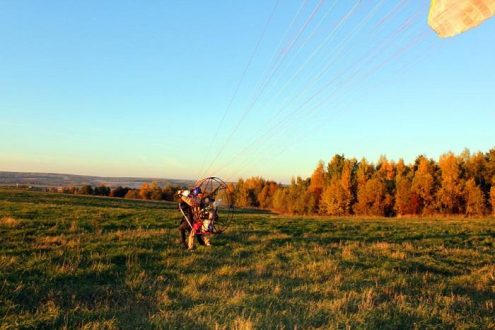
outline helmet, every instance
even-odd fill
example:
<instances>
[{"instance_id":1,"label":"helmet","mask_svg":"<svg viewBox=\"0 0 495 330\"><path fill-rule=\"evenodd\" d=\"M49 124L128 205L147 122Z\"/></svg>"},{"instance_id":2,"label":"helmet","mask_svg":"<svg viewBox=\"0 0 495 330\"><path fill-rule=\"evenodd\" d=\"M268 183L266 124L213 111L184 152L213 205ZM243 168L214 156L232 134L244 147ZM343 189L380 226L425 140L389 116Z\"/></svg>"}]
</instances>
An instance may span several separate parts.
<instances>
[{"instance_id":1,"label":"helmet","mask_svg":"<svg viewBox=\"0 0 495 330\"><path fill-rule=\"evenodd\" d=\"M199 187L195 187L192 192L194 196L196 196L200 194L201 192L201 188Z\"/></svg>"},{"instance_id":2,"label":"helmet","mask_svg":"<svg viewBox=\"0 0 495 330\"><path fill-rule=\"evenodd\" d=\"M190 191L189 190L185 190L183 191L182 192L182 196L188 197L190 193Z\"/></svg>"}]
</instances>

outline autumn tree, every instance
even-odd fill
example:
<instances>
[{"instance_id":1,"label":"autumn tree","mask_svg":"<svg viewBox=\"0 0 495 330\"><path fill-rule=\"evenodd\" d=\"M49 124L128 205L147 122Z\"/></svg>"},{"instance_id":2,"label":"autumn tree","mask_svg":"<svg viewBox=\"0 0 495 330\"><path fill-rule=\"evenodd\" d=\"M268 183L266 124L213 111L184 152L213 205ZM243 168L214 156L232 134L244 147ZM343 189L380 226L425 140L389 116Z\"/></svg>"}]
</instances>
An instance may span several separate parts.
<instances>
[{"instance_id":1,"label":"autumn tree","mask_svg":"<svg viewBox=\"0 0 495 330\"><path fill-rule=\"evenodd\" d=\"M258 196L262 191L265 180L260 177L252 177L245 180L241 178L238 182L235 188L235 195L236 205L243 207L257 207L261 205L258 200Z\"/></svg>"},{"instance_id":2,"label":"autumn tree","mask_svg":"<svg viewBox=\"0 0 495 330\"><path fill-rule=\"evenodd\" d=\"M272 198L272 205L275 210L285 213L288 212L287 208L289 201L288 194L289 196L289 189L288 187L284 187L275 191L275 192Z\"/></svg>"},{"instance_id":3,"label":"autumn tree","mask_svg":"<svg viewBox=\"0 0 495 330\"><path fill-rule=\"evenodd\" d=\"M431 214L434 209L434 191L435 187L433 174L430 172L430 168L428 160L424 157L419 157L419 162L417 159L416 165L417 169L415 173L412 181L411 192L411 198L413 209L413 214Z\"/></svg>"},{"instance_id":4,"label":"autumn tree","mask_svg":"<svg viewBox=\"0 0 495 330\"><path fill-rule=\"evenodd\" d=\"M480 187L476 183L475 178L470 178L466 183L464 190L464 196L466 204L465 208L465 212L467 216L480 216L484 215L486 211L486 207L485 198L484 194Z\"/></svg>"},{"instance_id":5,"label":"autumn tree","mask_svg":"<svg viewBox=\"0 0 495 330\"><path fill-rule=\"evenodd\" d=\"M138 189L129 189L125 196L123 197L126 199L139 199L141 198L140 194L140 190Z\"/></svg>"},{"instance_id":6,"label":"autumn tree","mask_svg":"<svg viewBox=\"0 0 495 330\"><path fill-rule=\"evenodd\" d=\"M258 198L264 186L265 182L265 181L262 177L256 176L246 179L246 180L244 184L244 188L247 189L249 202L249 205L255 207L259 207L260 205Z\"/></svg>"},{"instance_id":7,"label":"autumn tree","mask_svg":"<svg viewBox=\"0 0 495 330\"><path fill-rule=\"evenodd\" d=\"M344 215L345 212L342 206L344 198L343 190L341 186L340 181L337 177L333 177L330 182L325 188L321 197L320 206L320 211L322 214L333 215Z\"/></svg>"},{"instance_id":8,"label":"autumn tree","mask_svg":"<svg viewBox=\"0 0 495 330\"><path fill-rule=\"evenodd\" d=\"M392 162L388 161L387 157L383 155L382 155L379 160L376 167L376 170L383 179L392 183L393 184L395 177L396 170L394 162Z\"/></svg>"},{"instance_id":9,"label":"autumn tree","mask_svg":"<svg viewBox=\"0 0 495 330\"><path fill-rule=\"evenodd\" d=\"M241 207L245 207L250 206L250 201L249 192L247 188L246 186L245 188L244 179L240 178L237 183L235 189L235 205Z\"/></svg>"},{"instance_id":10,"label":"autumn tree","mask_svg":"<svg viewBox=\"0 0 495 330\"><path fill-rule=\"evenodd\" d=\"M234 194L235 190L235 184L234 186L233 182L229 182L227 185L227 193Z\"/></svg>"},{"instance_id":11,"label":"autumn tree","mask_svg":"<svg viewBox=\"0 0 495 330\"><path fill-rule=\"evenodd\" d=\"M474 178L476 185L480 187L487 198L488 194L489 196L490 184L492 178L490 174L489 165L489 157L481 152L478 152L472 155L467 148L461 155L462 165L462 169L464 173L461 175L467 180Z\"/></svg>"},{"instance_id":12,"label":"autumn tree","mask_svg":"<svg viewBox=\"0 0 495 330\"><path fill-rule=\"evenodd\" d=\"M492 186L490 192L490 202L492 209L492 214L495 215L495 184L493 185Z\"/></svg>"},{"instance_id":13,"label":"autumn tree","mask_svg":"<svg viewBox=\"0 0 495 330\"><path fill-rule=\"evenodd\" d=\"M369 163L364 157L359 164L357 168L356 175L357 195L356 202L353 207L354 213L358 215L363 215L367 214L368 205L367 191L366 187L367 183L373 175L375 170L373 165Z\"/></svg>"},{"instance_id":14,"label":"autumn tree","mask_svg":"<svg viewBox=\"0 0 495 330\"><path fill-rule=\"evenodd\" d=\"M258 202L260 207L262 208L266 208L270 206L271 200L269 194L269 187L268 185L264 185L264 186L260 193L257 197Z\"/></svg>"},{"instance_id":15,"label":"autumn tree","mask_svg":"<svg viewBox=\"0 0 495 330\"><path fill-rule=\"evenodd\" d=\"M340 177L344 165L345 159L344 155L340 155L336 154L327 165L327 170L326 174L327 178L327 182L330 182L333 177Z\"/></svg>"},{"instance_id":16,"label":"autumn tree","mask_svg":"<svg viewBox=\"0 0 495 330\"><path fill-rule=\"evenodd\" d=\"M273 181L269 181L264 183L263 187L260 193L257 197L259 204L261 208L269 208L273 206L272 203L272 199L276 190L278 189L278 185Z\"/></svg>"},{"instance_id":17,"label":"autumn tree","mask_svg":"<svg viewBox=\"0 0 495 330\"><path fill-rule=\"evenodd\" d=\"M296 178L292 178L290 186L288 188L288 193L286 196L286 209L288 213L295 214L306 214L310 213L310 210L314 208L314 200L307 193L310 182L309 178L304 180L299 176Z\"/></svg>"},{"instance_id":18,"label":"autumn tree","mask_svg":"<svg viewBox=\"0 0 495 330\"><path fill-rule=\"evenodd\" d=\"M443 213L452 214L459 214L462 209L462 201L463 183L460 174L460 170L456 156L451 152L441 155L439 162L439 166L441 170L441 186L437 194L438 203L440 208Z\"/></svg>"},{"instance_id":19,"label":"autumn tree","mask_svg":"<svg viewBox=\"0 0 495 330\"><path fill-rule=\"evenodd\" d=\"M317 212L319 205L322 193L325 186L325 177L324 162L320 160L311 177L311 182L309 187L308 192L313 195L315 205L312 212Z\"/></svg>"},{"instance_id":20,"label":"autumn tree","mask_svg":"<svg viewBox=\"0 0 495 330\"><path fill-rule=\"evenodd\" d=\"M149 195L149 199L152 200L159 201L164 199L163 190L161 189L156 181L153 181L148 190Z\"/></svg>"},{"instance_id":21,"label":"autumn tree","mask_svg":"<svg viewBox=\"0 0 495 330\"><path fill-rule=\"evenodd\" d=\"M376 168L376 176L385 186L386 191L382 202L383 204L379 209L383 208L383 212L385 216L394 216L394 199L396 186L395 183L396 168L394 162L390 162L383 154L380 158Z\"/></svg>"},{"instance_id":22,"label":"autumn tree","mask_svg":"<svg viewBox=\"0 0 495 330\"><path fill-rule=\"evenodd\" d=\"M355 159L351 160L345 159L342 164L340 173L334 172L330 179L330 183L326 187L322 196L320 208L321 213L332 215L350 215L352 208L352 204L354 200L353 187L353 178L357 162Z\"/></svg>"},{"instance_id":23,"label":"autumn tree","mask_svg":"<svg viewBox=\"0 0 495 330\"><path fill-rule=\"evenodd\" d=\"M310 185L308 190L312 192L317 192L321 193L325 185L325 178L324 161L320 160L311 177L311 180Z\"/></svg>"},{"instance_id":24,"label":"autumn tree","mask_svg":"<svg viewBox=\"0 0 495 330\"><path fill-rule=\"evenodd\" d=\"M387 189L385 184L380 177L375 175L374 177L367 181L361 189L359 198L358 207L360 214L366 215L381 216L385 216L388 204L387 203Z\"/></svg>"},{"instance_id":25,"label":"autumn tree","mask_svg":"<svg viewBox=\"0 0 495 330\"><path fill-rule=\"evenodd\" d=\"M493 148L488 151L485 156L487 161L486 168L486 181L489 182L491 181L491 185L494 186L495 184L495 148Z\"/></svg>"},{"instance_id":26,"label":"autumn tree","mask_svg":"<svg viewBox=\"0 0 495 330\"><path fill-rule=\"evenodd\" d=\"M152 189L148 183L143 183L139 189L137 199L150 200L151 198Z\"/></svg>"},{"instance_id":27,"label":"autumn tree","mask_svg":"<svg viewBox=\"0 0 495 330\"><path fill-rule=\"evenodd\" d=\"M150 200L158 201L163 200L164 200L164 195L162 190L158 187L151 190Z\"/></svg>"},{"instance_id":28,"label":"autumn tree","mask_svg":"<svg viewBox=\"0 0 495 330\"><path fill-rule=\"evenodd\" d=\"M403 159L399 159L396 166L395 189L395 199L394 210L397 215L401 216L414 213L413 211L411 194L412 180L410 173L413 173L409 169L404 163Z\"/></svg>"},{"instance_id":29,"label":"autumn tree","mask_svg":"<svg viewBox=\"0 0 495 330\"><path fill-rule=\"evenodd\" d=\"M451 153L443 154L438 162L423 156L417 157L413 164L406 165L401 158L397 163L388 160L385 156L381 156L376 166L363 158L359 164L355 159L349 160L342 155L335 155L325 167L322 161L318 163L310 178L304 179L300 177L291 179L291 184L285 187L258 177L253 177L246 180L240 179L235 188L235 199L238 206L252 206L275 209L282 212L297 214L312 214L317 213L333 215L348 215L353 213L359 215L390 216L396 215L419 214L428 215L438 211L448 214L482 215L487 212L488 200L495 210L495 148L484 154L480 152L472 154L467 149L458 156Z\"/></svg>"},{"instance_id":30,"label":"autumn tree","mask_svg":"<svg viewBox=\"0 0 495 330\"><path fill-rule=\"evenodd\" d=\"M79 188L74 186L69 186L71 187L64 187L62 190L63 193L72 194L77 194L79 192Z\"/></svg>"}]
</instances>

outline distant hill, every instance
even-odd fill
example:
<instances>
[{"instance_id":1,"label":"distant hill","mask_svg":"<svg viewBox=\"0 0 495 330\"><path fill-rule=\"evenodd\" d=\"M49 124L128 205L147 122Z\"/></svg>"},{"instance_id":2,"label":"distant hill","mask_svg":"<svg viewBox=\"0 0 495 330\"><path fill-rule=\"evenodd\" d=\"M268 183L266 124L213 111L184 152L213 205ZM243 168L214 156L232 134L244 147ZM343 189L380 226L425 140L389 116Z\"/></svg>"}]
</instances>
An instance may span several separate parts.
<instances>
[{"instance_id":1,"label":"distant hill","mask_svg":"<svg viewBox=\"0 0 495 330\"><path fill-rule=\"evenodd\" d=\"M25 185L41 187L54 187L77 186L81 186L87 184L94 186L103 184L112 188L118 186L133 188L138 188L144 183L150 183L154 181L161 187L169 185L192 186L195 182L191 180L152 178L124 177L105 177L67 174L47 173L10 172L0 171L0 186L15 185Z\"/></svg>"}]
</instances>

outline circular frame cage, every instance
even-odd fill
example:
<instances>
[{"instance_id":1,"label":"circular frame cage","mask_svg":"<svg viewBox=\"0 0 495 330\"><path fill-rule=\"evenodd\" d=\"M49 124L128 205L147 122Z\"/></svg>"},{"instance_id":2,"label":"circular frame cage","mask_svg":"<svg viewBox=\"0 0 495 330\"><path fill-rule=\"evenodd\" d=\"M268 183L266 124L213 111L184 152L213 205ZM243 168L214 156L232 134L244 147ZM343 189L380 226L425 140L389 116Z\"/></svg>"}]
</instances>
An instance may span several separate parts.
<instances>
[{"instance_id":1,"label":"circular frame cage","mask_svg":"<svg viewBox=\"0 0 495 330\"><path fill-rule=\"evenodd\" d=\"M210 198L214 199L217 206L217 213L218 217L214 224L213 231L214 234L218 234L224 232L230 225L234 217L234 193L224 181L216 177L208 177L196 182L194 186L200 188L204 198Z\"/></svg>"}]
</instances>

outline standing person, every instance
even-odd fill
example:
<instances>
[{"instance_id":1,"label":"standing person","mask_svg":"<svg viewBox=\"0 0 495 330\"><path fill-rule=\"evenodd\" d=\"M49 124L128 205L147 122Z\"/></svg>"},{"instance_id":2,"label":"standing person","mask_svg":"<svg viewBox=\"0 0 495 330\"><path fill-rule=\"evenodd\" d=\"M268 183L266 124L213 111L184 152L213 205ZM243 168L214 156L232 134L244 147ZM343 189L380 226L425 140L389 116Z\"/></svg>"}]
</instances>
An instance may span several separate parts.
<instances>
[{"instance_id":1,"label":"standing person","mask_svg":"<svg viewBox=\"0 0 495 330\"><path fill-rule=\"evenodd\" d=\"M178 229L179 231L180 242L180 246L184 249L188 247L186 241L186 232L191 232L191 224L193 217L192 206L189 204L190 200L189 196L190 192L189 190L179 190L178 192L180 200L179 201L179 209L182 215L180 224Z\"/></svg>"},{"instance_id":2,"label":"standing person","mask_svg":"<svg viewBox=\"0 0 495 330\"><path fill-rule=\"evenodd\" d=\"M196 234L201 231L201 225L202 223L200 215L200 209L198 200L200 192L196 187L193 191L193 197L190 196L191 192L188 190L179 190L178 194L180 199L179 204L179 208L182 214L181 222L179 228L180 246L183 248L193 249L194 241L195 236L196 236L200 245L210 245L208 239L206 244L201 235ZM188 242L186 244L186 232L189 232Z\"/></svg>"}]
</instances>

